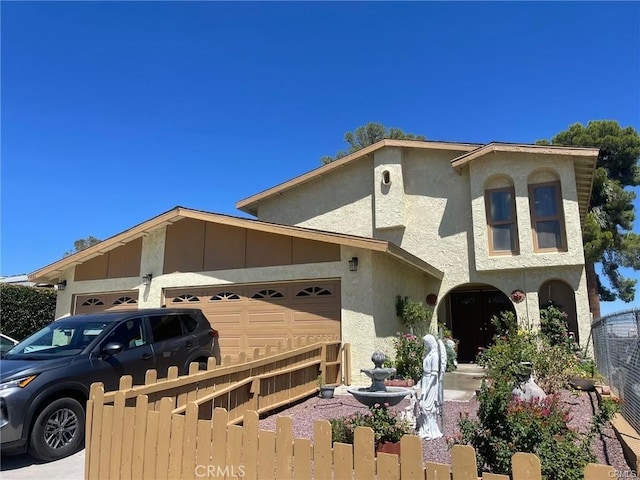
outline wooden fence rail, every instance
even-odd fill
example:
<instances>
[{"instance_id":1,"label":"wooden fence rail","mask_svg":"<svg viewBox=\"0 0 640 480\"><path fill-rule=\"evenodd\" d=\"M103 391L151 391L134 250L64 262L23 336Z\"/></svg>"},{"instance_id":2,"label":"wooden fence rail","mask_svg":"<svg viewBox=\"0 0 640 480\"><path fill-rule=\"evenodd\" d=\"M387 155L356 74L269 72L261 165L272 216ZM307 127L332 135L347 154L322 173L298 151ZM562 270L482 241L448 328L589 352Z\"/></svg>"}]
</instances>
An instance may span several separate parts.
<instances>
[{"instance_id":1,"label":"wooden fence rail","mask_svg":"<svg viewBox=\"0 0 640 480\"><path fill-rule=\"evenodd\" d=\"M232 425L228 411L217 407L211 420L199 419L199 405L188 401L183 414L173 412L173 399L163 398L157 411L148 409L149 399L147 395L138 395L133 406L127 406L124 393L117 392L113 405L104 404L105 396L101 387L96 386L87 405L87 439L85 479L163 479L232 478L265 479L332 479L395 480L399 479L446 480L509 480L509 476L485 473L479 478L474 449L469 446L454 446L451 451L451 465L423 462L422 439L409 434L402 438L400 456L374 452L374 433L370 428L360 427L356 430L354 445L331 443L331 424L324 420L315 422L313 440L293 438L292 419L288 417L277 417L275 432L259 429L259 417L256 411L245 412L243 426ZM541 480L539 459L533 454L518 453L512 458L513 480ZM590 464L584 470L584 480L601 480L615 477L615 470L611 466Z\"/></svg>"},{"instance_id":2,"label":"wooden fence rail","mask_svg":"<svg viewBox=\"0 0 640 480\"><path fill-rule=\"evenodd\" d=\"M336 340L324 340L319 337L306 337L288 341L286 346L269 347L262 351L255 349L250 357L242 352L234 365L227 356L219 366L211 357L206 371L200 371L197 363L191 364L189 375L178 376L178 367L170 367L166 379L158 379L155 369L147 371L144 385L132 385L132 376L122 376L118 390L104 393L104 405L112 405L118 400L129 406L134 406L136 396L147 395L147 409L159 411L162 399L172 398L172 413L184 414L189 401L197 406L199 419L211 419L214 408L223 407L230 413L230 423L240 423L245 411L250 410L263 413L308 397L317 391L319 374L332 383L342 383L344 357L348 355L348 346ZM94 383L92 389L102 384ZM351 381L347 378L344 383Z\"/></svg>"}]
</instances>

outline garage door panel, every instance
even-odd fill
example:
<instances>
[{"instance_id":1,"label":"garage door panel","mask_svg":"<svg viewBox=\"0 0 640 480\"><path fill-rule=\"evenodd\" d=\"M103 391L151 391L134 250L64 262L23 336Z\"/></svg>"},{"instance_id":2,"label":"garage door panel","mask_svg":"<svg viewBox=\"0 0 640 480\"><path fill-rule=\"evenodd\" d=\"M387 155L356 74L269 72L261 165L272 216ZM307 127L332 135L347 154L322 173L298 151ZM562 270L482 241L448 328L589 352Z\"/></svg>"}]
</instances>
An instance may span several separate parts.
<instances>
[{"instance_id":1,"label":"garage door panel","mask_svg":"<svg viewBox=\"0 0 640 480\"><path fill-rule=\"evenodd\" d=\"M282 343L282 345L286 345L287 335L283 333L282 335L273 335L253 336L247 337L247 344L250 349L263 347L270 346L277 347L278 343Z\"/></svg>"},{"instance_id":2,"label":"garage door panel","mask_svg":"<svg viewBox=\"0 0 640 480\"><path fill-rule=\"evenodd\" d=\"M247 327L277 327L288 326L290 322L287 317L290 317L287 312L256 312L247 314Z\"/></svg>"},{"instance_id":3,"label":"garage door panel","mask_svg":"<svg viewBox=\"0 0 640 480\"><path fill-rule=\"evenodd\" d=\"M255 348L263 348L270 345L276 347L279 341L286 345L287 339L300 336L328 336L339 339L341 326L340 280L322 280L290 283L251 285L228 285L171 289L165 290L166 306L181 306L171 301L181 295L189 295L197 297L198 301L189 303L190 307L202 309L212 326L220 332L221 355L237 356L239 352L244 351L250 354Z\"/></svg>"},{"instance_id":4,"label":"garage door panel","mask_svg":"<svg viewBox=\"0 0 640 480\"><path fill-rule=\"evenodd\" d=\"M138 309L138 290L134 291L117 292L101 293L96 293L76 295L74 305L74 314L97 313L103 311Z\"/></svg>"},{"instance_id":5,"label":"garage door panel","mask_svg":"<svg viewBox=\"0 0 640 480\"><path fill-rule=\"evenodd\" d=\"M239 326L242 325L242 316L240 312L234 313L222 313L220 314L207 312L206 315L209 321L216 329L225 325L233 326L235 325Z\"/></svg>"}]
</instances>

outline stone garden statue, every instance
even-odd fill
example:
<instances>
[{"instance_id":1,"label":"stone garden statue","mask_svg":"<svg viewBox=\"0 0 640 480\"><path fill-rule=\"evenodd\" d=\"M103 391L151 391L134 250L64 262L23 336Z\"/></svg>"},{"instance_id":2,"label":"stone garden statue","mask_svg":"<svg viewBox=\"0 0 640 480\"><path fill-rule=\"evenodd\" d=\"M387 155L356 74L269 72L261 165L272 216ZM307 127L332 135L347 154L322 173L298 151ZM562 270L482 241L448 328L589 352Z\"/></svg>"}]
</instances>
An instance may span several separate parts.
<instances>
[{"instance_id":1,"label":"stone garden statue","mask_svg":"<svg viewBox=\"0 0 640 480\"><path fill-rule=\"evenodd\" d=\"M423 374L419 384L418 414L416 420L416 429L419 436L424 439L435 439L444 436L438 424L438 418L442 416L443 398L443 380L447 363L446 350L443 342L436 340L434 335L428 334L423 337L425 349L425 356L423 360Z\"/></svg>"}]
</instances>

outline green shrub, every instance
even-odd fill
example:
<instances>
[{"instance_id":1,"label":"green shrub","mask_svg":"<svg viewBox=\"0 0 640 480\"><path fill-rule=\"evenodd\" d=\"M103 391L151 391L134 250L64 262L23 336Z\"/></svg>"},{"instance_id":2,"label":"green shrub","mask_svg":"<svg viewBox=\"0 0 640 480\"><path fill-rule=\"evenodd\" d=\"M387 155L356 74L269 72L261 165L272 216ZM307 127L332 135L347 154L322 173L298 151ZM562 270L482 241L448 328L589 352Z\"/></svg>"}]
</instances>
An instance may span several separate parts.
<instances>
[{"instance_id":1,"label":"green shrub","mask_svg":"<svg viewBox=\"0 0 640 480\"><path fill-rule=\"evenodd\" d=\"M514 334L499 336L495 335L493 345L486 348L478 357L478 364L486 368L486 374L488 377L510 385L514 385L528 375L530 368L522 362L530 362L535 365L538 354L537 340L536 335L525 331L519 331Z\"/></svg>"},{"instance_id":2,"label":"green shrub","mask_svg":"<svg viewBox=\"0 0 640 480\"><path fill-rule=\"evenodd\" d=\"M393 341L395 352L395 357L393 361L395 364L397 376L407 379L413 379L416 383L422 377L423 371L424 346L422 340L412 334L397 333Z\"/></svg>"},{"instance_id":3,"label":"green shrub","mask_svg":"<svg viewBox=\"0 0 640 480\"><path fill-rule=\"evenodd\" d=\"M18 340L22 340L52 322L55 318L56 299L57 293L53 288L37 288L18 285L0 284L0 294L1 332Z\"/></svg>"},{"instance_id":4,"label":"green shrub","mask_svg":"<svg viewBox=\"0 0 640 480\"><path fill-rule=\"evenodd\" d=\"M354 440L355 431L357 427L368 427L372 429L374 433L374 439L376 446L384 442L398 442L404 435L413 433L413 430L407 421L400 418L396 412L388 409L388 405L376 404L370 408L368 413L357 412L349 416L334 418L329 420L332 430L332 441L335 442L353 444Z\"/></svg>"},{"instance_id":5,"label":"green shrub","mask_svg":"<svg viewBox=\"0 0 640 480\"><path fill-rule=\"evenodd\" d=\"M477 421L464 416L459 421L460 435L453 443L469 444L475 447L479 469L506 475L511 474L511 457L517 452L533 453L538 456L541 462L543 478L549 480L582 480L584 465L596 461L590 444L597 429L596 421L585 435L568 427L569 412L560 402L556 395L551 395L543 400L526 401L513 398L510 385L495 381L491 386L483 384L479 398L480 403ZM602 413L601 423L606 422L613 414L608 410Z\"/></svg>"},{"instance_id":6,"label":"green shrub","mask_svg":"<svg viewBox=\"0 0 640 480\"><path fill-rule=\"evenodd\" d=\"M396 298L396 315L400 318L402 325L413 333L419 336L428 333L430 320L433 313L433 308L425 306L423 303L413 300L408 297L403 297L399 295Z\"/></svg>"}]
</instances>

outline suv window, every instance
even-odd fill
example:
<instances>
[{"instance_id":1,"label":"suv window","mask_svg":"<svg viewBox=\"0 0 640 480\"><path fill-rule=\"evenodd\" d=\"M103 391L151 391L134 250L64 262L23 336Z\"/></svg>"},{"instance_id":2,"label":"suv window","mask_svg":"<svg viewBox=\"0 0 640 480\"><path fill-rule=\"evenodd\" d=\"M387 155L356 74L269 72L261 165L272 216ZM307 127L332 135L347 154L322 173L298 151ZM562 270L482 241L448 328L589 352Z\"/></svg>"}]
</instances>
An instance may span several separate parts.
<instances>
[{"instance_id":1,"label":"suv window","mask_svg":"<svg viewBox=\"0 0 640 480\"><path fill-rule=\"evenodd\" d=\"M142 318L135 318L126 321L117 326L107 337L105 343L112 342L120 343L124 346L125 350L138 347L146 344L147 343L144 339L142 322Z\"/></svg>"},{"instance_id":2,"label":"suv window","mask_svg":"<svg viewBox=\"0 0 640 480\"><path fill-rule=\"evenodd\" d=\"M190 333L194 331L198 325L198 321L192 315L188 314L187 314L180 315L181 318L184 326L186 330L186 332Z\"/></svg>"},{"instance_id":3,"label":"suv window","mask_svg":"<svg viewBox=\"0 0 640 480\"><path fill-rule=\"evenodd\" d=\"M180 316L176 315L164 315L162 316L150 316L149 319L151 326L153 341L156 342L166 340L180 336L183 334L181 321L180 320Z\"/></svg>"}]
</instances>

